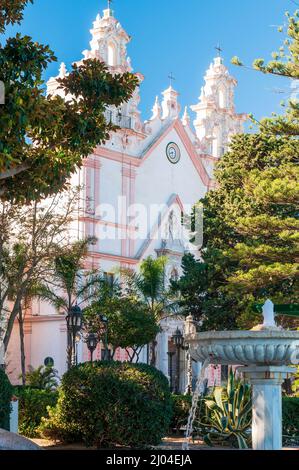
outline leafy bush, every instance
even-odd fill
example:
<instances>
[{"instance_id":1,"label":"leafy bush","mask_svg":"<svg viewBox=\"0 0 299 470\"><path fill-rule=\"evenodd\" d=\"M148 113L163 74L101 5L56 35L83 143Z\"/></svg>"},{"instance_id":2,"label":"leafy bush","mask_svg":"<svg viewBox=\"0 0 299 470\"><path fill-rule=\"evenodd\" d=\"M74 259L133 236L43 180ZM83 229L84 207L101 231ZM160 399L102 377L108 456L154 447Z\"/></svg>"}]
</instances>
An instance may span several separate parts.
<instances>
[{"instance_id":1,"label":"leafy bush","mask_svg":"<svg viewBox=\"0 0 299 470\"><path fill-rule=\"evenodd\" d=\"M49 417L48 411L48 407L52 407L56 405L58 397L58 392L47 390L43 390L27 387L16 387L16 395L19 400L19 433L27 437L32 438L39 437L38 428L43 417L45 418Z\"/></svg>"},{"instance_id":2,"label":"leafy bush","mask_svg":"<svg viewBox=\"0 0 299 470\"><path fill-rule=\"evenodd\" d=\"M236 380L234 373L230 371L228 382L226 387L215 387L211 396L205 399L205 415L201 418L198 424L206 443L212 447L215 443L225 443L242 448L247 448L251 439L251 435L250 431L252 419L252 408L251 389L250 385L242 381Z\"/></svg>"},{"instance_id":3,"label":"leafy bush","mask_svg":"<svg viewBox=\"0 0 299 470\"><path fill-rule=\"evenodd\" d=\"M13 393L13 388L4 370L0 367L0 428L4 429L9 430L10 424L11 400Z\"/></svg>"},{"instance_id":4,"label":"leafy bush","mask_svg":"<svg viewBox=\"0 0 299 470\"><path fill-rule=\"evenodd\" d=\"M70 442L83 441L88 447L93 445L100 447L120 445L138 448L159 444L162 438L168 432L172 411L172 404L168 381L164 375L156 369L144 364L136 364L113 362L97 362L92 364L87 363L74 367L63 376L57 406L50 411L48 419L43 419L40 427L43 437Z\"/></svg>"},{"instance_id":5,"label":"leafy bush","mask_svg":"<svg viewBox=\"0 0 299 470\"><path fill-rule=\"evenodd\" d=\"M55 390L58 385L58 371L51 366L40 366L36 369L29 365L29 370L26 374L26 382L30 387L42 390Z\"/></svg>"},{"instance_id":6,"label":"leafy bush","mask_svg":"<svg viewBox=\"0 0 299 470\"><path fill-rule=\"evenodd\" d=\"M298 444L299 440L299 397L283 397L282 402L282 423L283 431L282 431L284 443L287 444L295 443Z\"/></svg>"},{"instance_id":7,"label":"leafy bush","mask_svg":"<svg viewBox=\"0 0 299 470\"><path fill-rule=\"evenodd\" d=\"M192 396L188 395L178 395L172 394L172 402L173 412L171 421L170 426L171 431L179 432L180 428L187 425L188 418L192 403Z\"/></svg>"}]
</instances>

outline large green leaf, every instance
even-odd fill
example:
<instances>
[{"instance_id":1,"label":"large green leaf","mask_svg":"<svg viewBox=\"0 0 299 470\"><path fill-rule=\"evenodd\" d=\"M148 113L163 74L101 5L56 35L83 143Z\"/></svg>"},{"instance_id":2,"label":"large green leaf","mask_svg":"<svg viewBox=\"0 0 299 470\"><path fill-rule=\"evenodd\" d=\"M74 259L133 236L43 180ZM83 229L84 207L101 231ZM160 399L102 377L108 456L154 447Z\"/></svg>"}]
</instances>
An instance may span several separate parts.
<instances>
[{"instance_id":1,"label":"large green leaf","mask_svg":"<svg viewBox=\"0 0 299 470\"><path fill-rule=\"evenodd\" d=\"M214 446L210 437L210 434L207 434L203 436L203 439L206 444L210 447L214 447Z\"/></svg>"},{"instance_id":2,"label":"large green leaf","mask_svg":"<svg viewBox=\"0 0 299 470\"><path fill-rule=\"evenodd\" d=\"M221 419L222 430L224 431L227 428L229 420L228 417L224 416Z\"/></svg>"},{"instance_id":3,"label":"large green leaf","mask_svg":"<svg viewBox=\"0 0 299 470\"><path fill-rule=\"evenodd\" d=\"M246 449L249 447L247 446L246 439L240 434L236 434L237 439L238 443L239 449Z\"/></svg>"},{"instance_id":4,"label":"large green leaf","mask_svg":"<svg viewBox=\"0 0 299 470\"><path fill-rule=\"evenodd\" d=\"M218 407L222 409L223 411L223 401L222 397L223 391L222 387L216 387L214 390L214 398Z\"/></svg>"}]
</instances>

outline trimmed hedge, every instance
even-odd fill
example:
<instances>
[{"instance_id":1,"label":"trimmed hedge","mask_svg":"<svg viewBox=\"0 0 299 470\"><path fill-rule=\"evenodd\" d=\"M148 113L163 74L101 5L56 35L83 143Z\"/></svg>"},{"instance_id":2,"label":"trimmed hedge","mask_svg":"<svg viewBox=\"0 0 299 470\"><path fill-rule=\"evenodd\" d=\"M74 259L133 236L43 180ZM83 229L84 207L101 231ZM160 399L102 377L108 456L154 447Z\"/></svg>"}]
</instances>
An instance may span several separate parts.
<instances>
[{"instance_id":1,"label":"trimmed hedge","mask_svg":"<svg viewBox=\"0 0 299 470\"><path fill-rule=\"evenodd\" d=\"M283 423L282 424L283 430L282 432L285 443L293 441L297 443L299 442L299 397L283 397L282 402L282 419Z\"/></svg>"},{"instance_id":2,"label":"trimmed hedge","mask_svg":"<svg viewBox=\"0 0 299 470\"><path fill-rule=\"evenodd\" d=\"M16 387L15 393L19 400L19 433L27 437L32 438L39 437L38 428L41 422L42 418L46 418L49 417L48 411L48 407L53 407L57 404L58 396L58 392L49 390L42 390L30 387L20 387Z\"/></svg>"},{"instance_id":3,"label":"trimmed hedge","mask_svg":"<svg viewBox=\"0 0 299 470\"><path fill-rule=\"evenodd\" d=\"M4 370L0 367L0 428L10 431L10 424L11 400L13 395L13 388Z\"/></svg>"},{"instance_id":4,"label":"trimmed hedge","mask_svg":"<svg viewBox=\"0 0 299 470\"><path fill-rule=\"evenodd\" d=\"M50 418L42 420L40 428L41 432L44 437L67 442L84 442L86 446L109 447L117 445L136 448L143 448L153 445L158 445L168 432L172 413L172 403L168 380L160 371L148 365L101 361L92 364L87 363L74 367L63 376L57 406L50 411Z\"/></svg>"}]
</instances>

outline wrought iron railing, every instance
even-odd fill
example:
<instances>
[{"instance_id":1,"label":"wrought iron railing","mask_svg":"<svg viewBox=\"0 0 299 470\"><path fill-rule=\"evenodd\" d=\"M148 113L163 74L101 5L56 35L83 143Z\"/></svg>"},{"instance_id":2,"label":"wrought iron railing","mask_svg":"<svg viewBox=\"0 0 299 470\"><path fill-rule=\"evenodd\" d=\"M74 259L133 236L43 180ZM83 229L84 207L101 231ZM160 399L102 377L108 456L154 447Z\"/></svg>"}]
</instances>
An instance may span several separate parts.
<instances>
[{"instance_id":1,"label":"wrought iron railing","mask_svg":"<svg viewBox=\"0 0 299 470\"><path fill-rule=\"evenodd\" d=\"M106 110L104 114L105 118L108 123L111 123L120 127L120 128L131 129L132 129L132 118L127 116L122 115L122 114L117 111L114 111Z\"/></svg>"}]
</instances>

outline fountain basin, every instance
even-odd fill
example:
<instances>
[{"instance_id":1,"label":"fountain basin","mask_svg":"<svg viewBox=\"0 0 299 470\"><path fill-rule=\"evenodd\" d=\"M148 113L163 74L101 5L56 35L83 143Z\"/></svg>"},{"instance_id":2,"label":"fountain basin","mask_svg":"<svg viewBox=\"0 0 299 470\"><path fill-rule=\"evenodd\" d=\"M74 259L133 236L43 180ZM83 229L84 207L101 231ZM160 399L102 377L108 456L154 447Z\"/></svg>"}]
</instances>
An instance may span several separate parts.
<instances>
[{"instance_id":1,"label":"fountain basin","mask_svg":"<svg viewBox=\"0 0 299 470\"><path fill-rule=\"evenodd\" d=\"M298 364L299 360L299 331L287 331L278 329L255 331L223 331L197 332L188 330L186 333L186 342L189 343L191 356L195 361L203 362L209 358L210 363L228 365L274 365L279 366L283 365Z\"/></svg>"},{"instance_id":2,"label":"fountain basin","mask_svg":"<svg viewBox=\"0 0 299 470\"><path fill-rule=\"evenodd\" d=\"M264 322L249 331L219 331L197 332L192 316L187 317L184 328L186 341L189 345L189 351L191 356L195 361L200 362L228 365L240 365L238 369L246 380L250 381L252 388L252 445L255 450L277 450L282 448L282 411L281 386L284 380L297 370L289 366L299 364L299 331L287 331L277 326L275 322L274 305L271 300L267 300L263 307Z\"/></svg>"}]
</instances>

